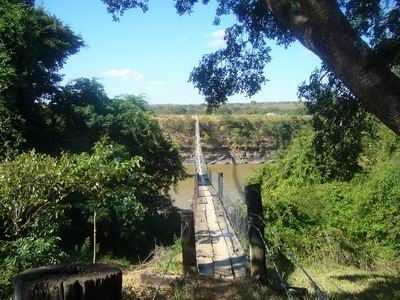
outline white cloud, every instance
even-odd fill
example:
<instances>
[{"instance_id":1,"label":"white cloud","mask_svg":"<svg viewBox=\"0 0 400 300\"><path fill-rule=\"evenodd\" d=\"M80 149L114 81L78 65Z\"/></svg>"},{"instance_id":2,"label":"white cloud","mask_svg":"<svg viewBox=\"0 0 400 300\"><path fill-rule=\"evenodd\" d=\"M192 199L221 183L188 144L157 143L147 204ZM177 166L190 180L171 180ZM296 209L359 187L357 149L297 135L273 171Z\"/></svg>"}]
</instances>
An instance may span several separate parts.
<instances>
[{"instance_id":1,"label":"white cloud","mask_svg":"<svg viewBox=\"0 0 400 300\"><path fill-rule=\"evenodd\" d=\"M144 77L142 74L132 69L126 68L123 68L119 69L110 69L104 72L103 71L103 76L108 77L124 79L132 79L138 81L143 79Z\"/></svg>"},{"instance_id":2,"label":"white cloud","mask_svg":"<svg viewBox=\"0 0 400 300\"><path fill-rule=\"evenodd\" d=\"M225 29L221 29L211 33L209 36L208 46L212 48L216 48L217 49L222 48L226 46L225 35Z\"/></svg>"}]
</instances>

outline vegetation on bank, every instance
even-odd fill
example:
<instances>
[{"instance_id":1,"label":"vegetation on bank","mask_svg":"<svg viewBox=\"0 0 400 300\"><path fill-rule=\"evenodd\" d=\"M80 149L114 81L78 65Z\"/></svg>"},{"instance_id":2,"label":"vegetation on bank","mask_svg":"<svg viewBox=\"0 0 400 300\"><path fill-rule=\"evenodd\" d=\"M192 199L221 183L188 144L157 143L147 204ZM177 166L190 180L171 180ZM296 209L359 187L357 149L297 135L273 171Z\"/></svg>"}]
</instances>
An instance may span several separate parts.
<instances>
[{"instance_id":1,"label":"vegetation on bank","mask_svg":"<svg viewBox=\"0 0 400 300\"><path fill-rule=\"evenodd\" d=\"M285 148L289 143L292 138L301 127L307 123L307 118L300 116L272 115L268 116L251 114L245 115L236 114L232 115L223 115L214 114L210 115L200 115L200 121L202 142L205 147L217 149L224 148L245 150L250 149L258 149L261 151L266 151L266 149L275 150ZM156 119L159 123L161 127L174 141L182 149L192 149L194 130L194 120L192 116L186 115L157 115Z\"/></svg>"},{"instance_id":2,"label":"vegetation on bank","mask_svg":"<svg viewBox=\"0 0 400 300\"><path fill-rule=\"evenodd\" d=\"M348 180L335 180L325 181L312 158L312 139L315 133L309 128L298 135L283 155L281 159L264 167L260 176L262 181L266 228L266 237L276 247L282 247L283 251L290 249L307 261L329 261L349 265L371 267L383 261L393 262L400 258L400 225L398 216L400 209L400 167L399 163L400 153L400 139L380 125L376 133L364 140L364 151L360 161L365 167Z\"/></svg>"},{"instance_id":3,"label":"vegetation on bank","mask_svg":"<svg viewBox=\"0 0 400 300\"><path fill-rule=\"evenodd\" d=\"M312 116L310 125L302 129L276 162L266 164L256 179L262 183L266 228L265 236L274 248L286 254L292 251L305 261L331 262L371 268L382 263L398 263L400 256L400 167L400 138L365 112L360 104L340 82L334 80L322 84L318 78L321 73L315 72L308 83L300 87L300 95L306 99L306 105Z\"/></svg>"}]
</instances>

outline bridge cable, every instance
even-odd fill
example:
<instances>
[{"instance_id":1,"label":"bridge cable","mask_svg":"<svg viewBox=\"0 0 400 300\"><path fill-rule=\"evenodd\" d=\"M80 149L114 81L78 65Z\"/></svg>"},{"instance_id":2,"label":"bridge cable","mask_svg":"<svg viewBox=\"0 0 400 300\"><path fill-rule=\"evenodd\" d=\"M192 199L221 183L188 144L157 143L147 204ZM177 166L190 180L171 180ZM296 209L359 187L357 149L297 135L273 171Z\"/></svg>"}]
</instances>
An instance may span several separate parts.
<instances>
[{"instance_id":1,"label":"bridge cable","mask_svg":"<svg viewBox=\"0 0 400 300\"><path fill-rule=\"evenodd\" d=\"M276 264L272 259L271 261L273 266L275 270L279 280L279 282L281 286L285 292L289 300L293 299L288 289L287 283L285 281L281 275L278 268ZM252 226L258 233L263 243L265 248L267 251L269 256L272 256L272 252L269 248L259 228L253 225Z\"/></svg>"},{"instance_id":2,"label":"bridge cable","mask_svg":"<svg viewBox=\"0 0 400 300\"><path fill-rule=\"evenodd\" d=\"M288 258L292 261L294 265L302 271L305 276L309 281L314 290L317 292L318 298L324 300L329 299L326 292L320 287L322 286L318 284L305 269L300 263L299 261L294 254L292 250L288 247L286 247L286 251L284 251L288 254ZM258 218L264 225L265 226L267 226L265 222L260 216L253 214L252 215ZM280 240L279 236L276 233L271 227L268 228L271 228L271 233ZM266 245L266 243L258 228L258 230L260 235L265 245ZM277 247L280 251L284 253L280 245L277 245ZM266 248L267 250L267 245Z\"/></svg>"}]
</instances>

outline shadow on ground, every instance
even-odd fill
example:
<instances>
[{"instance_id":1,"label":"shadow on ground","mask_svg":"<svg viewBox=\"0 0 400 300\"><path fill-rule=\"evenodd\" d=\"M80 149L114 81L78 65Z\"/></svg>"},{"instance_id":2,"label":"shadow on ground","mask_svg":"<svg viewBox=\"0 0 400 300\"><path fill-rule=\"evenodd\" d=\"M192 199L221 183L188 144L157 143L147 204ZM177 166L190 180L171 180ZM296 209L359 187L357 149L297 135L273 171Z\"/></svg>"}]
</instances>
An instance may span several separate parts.
<instances>
[{"instance_id":1,"label":"shadow on ground","mask_svg":"<svg viewBox=\"0 0 400 300\"><path fill-rule=\"evenodd\" d=\"M145 292L143 291L139 294L132 291L126 292L123 299L125 300L148 299L165 299L188 300L208 300L212 299L225 300L231 299L244 300L257 300L262 299L277 300L284 299L281 295L274 292L267 288L250 282L246 280L238 281L227 281L212 279L198 278L194 278L190 280L178 280L169 287L158 290L152 287Z\"/></svg>"},{"instance_id":2,"label":"shadow on ground","mask_svg":"<svg viewBox=\"0 0 400 300\"><path fill-rule=\"evenodd\" d=\"M350 275L331 276L335 279L341 281L349 281L355 284L367 281L371 281L368 285L368 287L359 292L350 294L345 292L337 293L332 295L332 299L363 299L367 300L371 299L400 299L400 275L392 276L388 275L370 274L354 274Z\"/></svg>"}]
</instances>

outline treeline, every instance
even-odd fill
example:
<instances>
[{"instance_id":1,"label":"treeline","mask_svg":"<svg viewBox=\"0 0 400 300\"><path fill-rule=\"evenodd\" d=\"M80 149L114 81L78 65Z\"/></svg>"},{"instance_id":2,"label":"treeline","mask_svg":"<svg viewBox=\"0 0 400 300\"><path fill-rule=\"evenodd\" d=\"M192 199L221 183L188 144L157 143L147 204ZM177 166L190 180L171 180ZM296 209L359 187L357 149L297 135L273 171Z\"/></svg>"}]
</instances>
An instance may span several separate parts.
<instances>
[{"instance_id":1,"label":"treeline","mask_svg":"<svg viewBox=\"0 0 400 300\"><path fill-rule=\"evenodd\" d=\"M293 252L307 262L351 264L370 268L380 263L391 263L398 262L400 257L400 168L400 138L361 109L359 102L338 82L316 82L321 74L317 72L311 78L309 83L302 86L299 92L307 100L306 105L312 117L311 123L300 131L277 161L267 164L253 180L261 182L264 202L266 229L265 236L278 255L282 252L288 256Z\"/></svg>"},{"instance_id":2,"label":"treeline","mask_svg":"<svg viewBox=\"0 0 400 300\"><path fill-rule=\"evenodd\" d=\"M267 114L300 115L304 115L306 111L302 102L257 102L253 101L249 103L228 103L222 104L218 107L211 110L209 108L206 104L192 105L193 104L183 105L174 104L152 105L149 107L156 115L183 115L187 114L191 115L198 114L210 114L208 113L229 115L230 114Z\"/></svg>"},{"instance_id":3,"label":"treeline","mask_svg":"<svg viewBox=\"0 0 400 300\"><path fill-rule=\"evenodd\" d=\"M22 1L0 0L0 266L2 270L0 277L0 298L5 300L11 291L11 279L17 273L30 267L72 261L92 261L93 256L106 254L126 256L133 258L146 254L157 243L167 243L178 229L167 218L175 218L167 193L171 185L175 184L184 174L177 150L163 134L158 124L146 109L146 104L140 97L126 96L110 99L105 92L103 86L93 79L80 78L66 85L61 85L62 76L59 72L67 58L78 51L84 45L83 40L55 17ZM97 223L96 245L92 226Z\"/></svg>"}]
</instances>

